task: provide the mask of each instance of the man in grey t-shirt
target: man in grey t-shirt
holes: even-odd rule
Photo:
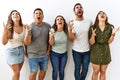
[[[36,8],[33,13],[34,22],[30,24],[31,30],[31,42],[29,46],[28,44],[28,55],[29,59],[30,73],[29,80],[36,80],[36,76],[38,71],[39,71],[38,78],[38,80],[43,80],[45,76],[47,68],[48,61],[48,57],[50,49],[48,42],[49,40],[48,41],[49,37],[49,29],[51,26],[47,23],[43,22],[43,19],[44,17],[42,9],[38,8]],[[40,68],[40,71],[37,69]]]

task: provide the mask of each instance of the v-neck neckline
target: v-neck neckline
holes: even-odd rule
[[[103,31],[100,29],[99,24],[98,27],[101,32],[103,32],[106,30],[107,26],[106,24],[104,29],[103,30]]]

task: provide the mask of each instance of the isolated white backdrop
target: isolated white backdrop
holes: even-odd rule
[[[1,33],[3,28],[2,23],[5,22],[6,24],[7,17],[11,10],[15,9],[19,11],[20,12],[24,23],[30,24],[33,20],[33,10],[38,7],[43,9],[44,13],[44,20],[52,25],[56,16],[59,15],[63,15],[67,21],[74,18],[73,8],[74,4],[79,2],[80,3],[83,5],[84,11],[84,17],[87,18],[91,19],[94,22],[95,17],[98,11],[102,10],[106,12],[108,16],[109,20],[109,22],[113,24],[115,27],[119,27],[120,25],[120,10],[118,9],[120,6],[119,0],[2,0],[0,2],[0,28],[1,26],[0,32]],[[120,71],[120,36],[120,32],[118,32],[115,37],[114,43],[110,44],[111,51],[112,61],[109,66],[107,70],[107,80],[120,80],[120,75],[119,77]],[[6,59],[4,51],[4,46],[3,46],[0,41],[0,80],[11,80],[12,72],[10,68],[6,63]],[[68,60],[65,72],[65,80],[74,80],[74,66],[72,57],[71,52],[71,47],[69,47]],[[27,59],[26,58],[22,69],[21,72],[20,80],[28,80],[29,74],[29,68]],[[45,80],[52,80],[51,75],[52,77],[52,69],[50,61],[49,61],[47,74],[45,78]],[[90,63],[89,70],[86,80],[91,80],[92,72],[92,68]],[[0,35],[1,38],[1,34],[0,34]]]

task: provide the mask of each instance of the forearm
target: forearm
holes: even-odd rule
[[[109,45],[114,39],[115,34],[112,34],[109,39],[108,41]]]
[[[93,34],[89,40],[89,42],[92,46],[95,42],[95,36]]]
[[[52,46],[54,43],[54,36],[49,36],[49,44]]]
[[[25,45],[29,45],[31,42],[31,35],[28,33],[25,35],[24,42]]]
[[[7,36],[7,32],[5,31],[4,30],[2,37],[2,44],[5,45],[7,44],[8,40]]]
[[[72,31],[69,31],[68,36],[69,36],[69,40],[72,41],[74,41],[75,37],[75,33],[72,33]]]

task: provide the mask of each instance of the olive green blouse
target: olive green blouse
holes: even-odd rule
[[[109,64],[111,61],[110,48],[108,42],[109,39],[111,35],[112,31],[112,27],[115,27],[113,25],[109,24],[107,26],[106,24],[104,31],[101,31],[99,27],[100,26],[96,26],[96,27],[92,29],[96,29],[95,43],[92,45],[91,44],[90,54],[91,52],[90,57],[90,62],[94,63],[95,64]],[[92,31],[90,27],[89,34],[89,40],[91,36],[92,35]]]

